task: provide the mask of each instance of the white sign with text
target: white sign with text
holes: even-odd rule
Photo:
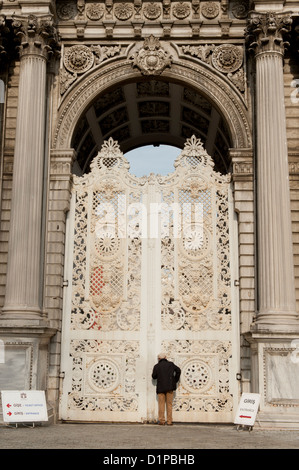
[[[243,393],[240,400],[235,418],[234,424],[252,426],[254,425],[258,410],[260,402],[260,394],[252,393]]]
[[[3,418],[4,422],[18,423],[19,422],[35,422],[48,421],[48,416],[45,395],[45,391],[28,390],[30,391],[1,391]]]

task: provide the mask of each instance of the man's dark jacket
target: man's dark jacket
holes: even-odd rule
[[[156,393],[165,393],[169,391],[172,391],[176,389],[176,385],[180,377],[181,372],[180,368],[176,366],[173,362],[171,362],[166,359],[162,359],[153,367],[152,378],[157,380]]]

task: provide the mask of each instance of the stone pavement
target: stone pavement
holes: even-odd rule
[[[174,426],[160,426],[152,424],[95,424],[63,423],[30,427],[20,425],[16,427],[0,425],[0,449],[114,449],[119,456],[119,450],[126,449],[131,450],[136,449],[161,449],[166,450],[191,449],[195,450],[202,449],[299,449],[299,431],[283,430],[265,430],[256,425],[251,432],[247,430],[237,430],[236,425],[188,424],[174,424]]]

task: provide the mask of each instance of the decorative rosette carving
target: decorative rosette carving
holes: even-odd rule
[[[86,46],[82,45],[75,45],[66,50],[64,57],[64,64],[65,68],[71,72],[75,73],[79,73],[81,74],[89,70],[93,66],[94,60],[94,56],[90,49]]]
[[[102,18],[105,12],[105,6],[101,4],[97,3],[89,3],[91,4],[87,4],[85,9],[86,13],[86,16],[91,20],[98,20]]]
[[[243,60],[243,55],[242,48],[240,47],[228,44],[224,44],[215,48],[212,54],[212,63],[215,68],[221,72],[227,73],[231,73],[236,71],[242,66]]]
[[[134,8],[132,4],[128,3],[118,3],[120,4],[116,4],[114,11],[116,18],[122,21],[125,21],[132,17],[132,16],[134,12]]]
[[[209,19],[213,19],[217,17],[218,16],[220,12],[220,8],[219,3],[213,2],[209,1],[211,2],[204,2],[201,8],[201,12],[204,17]]]
[[[190,15],[191,9],[190,4],[186,2],[181,2],[183,1],[176,3],[173,7],[173,14],[176,18],[180,19],[184,19],[188,16]]]
[[[148,3],[144,6],[143,11],[143,13],[146,18],[150,20],[154,20],[158,18],[161,15],[162,11],[161,7],[159,4],[155,3]]]

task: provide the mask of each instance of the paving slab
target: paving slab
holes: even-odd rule
[[[27,426],[22,425],[14,426],[0,425],[0,449],[100,449],[104,450],[139,449],[155,450],[206,449],[299,449],[299,431],[253,428],[250,432],[246,429],[237,430],[236,425],[182,424],[175,424],[171,426],[162,426],[151,424],[106,424],[58,423],[60,424]]]

